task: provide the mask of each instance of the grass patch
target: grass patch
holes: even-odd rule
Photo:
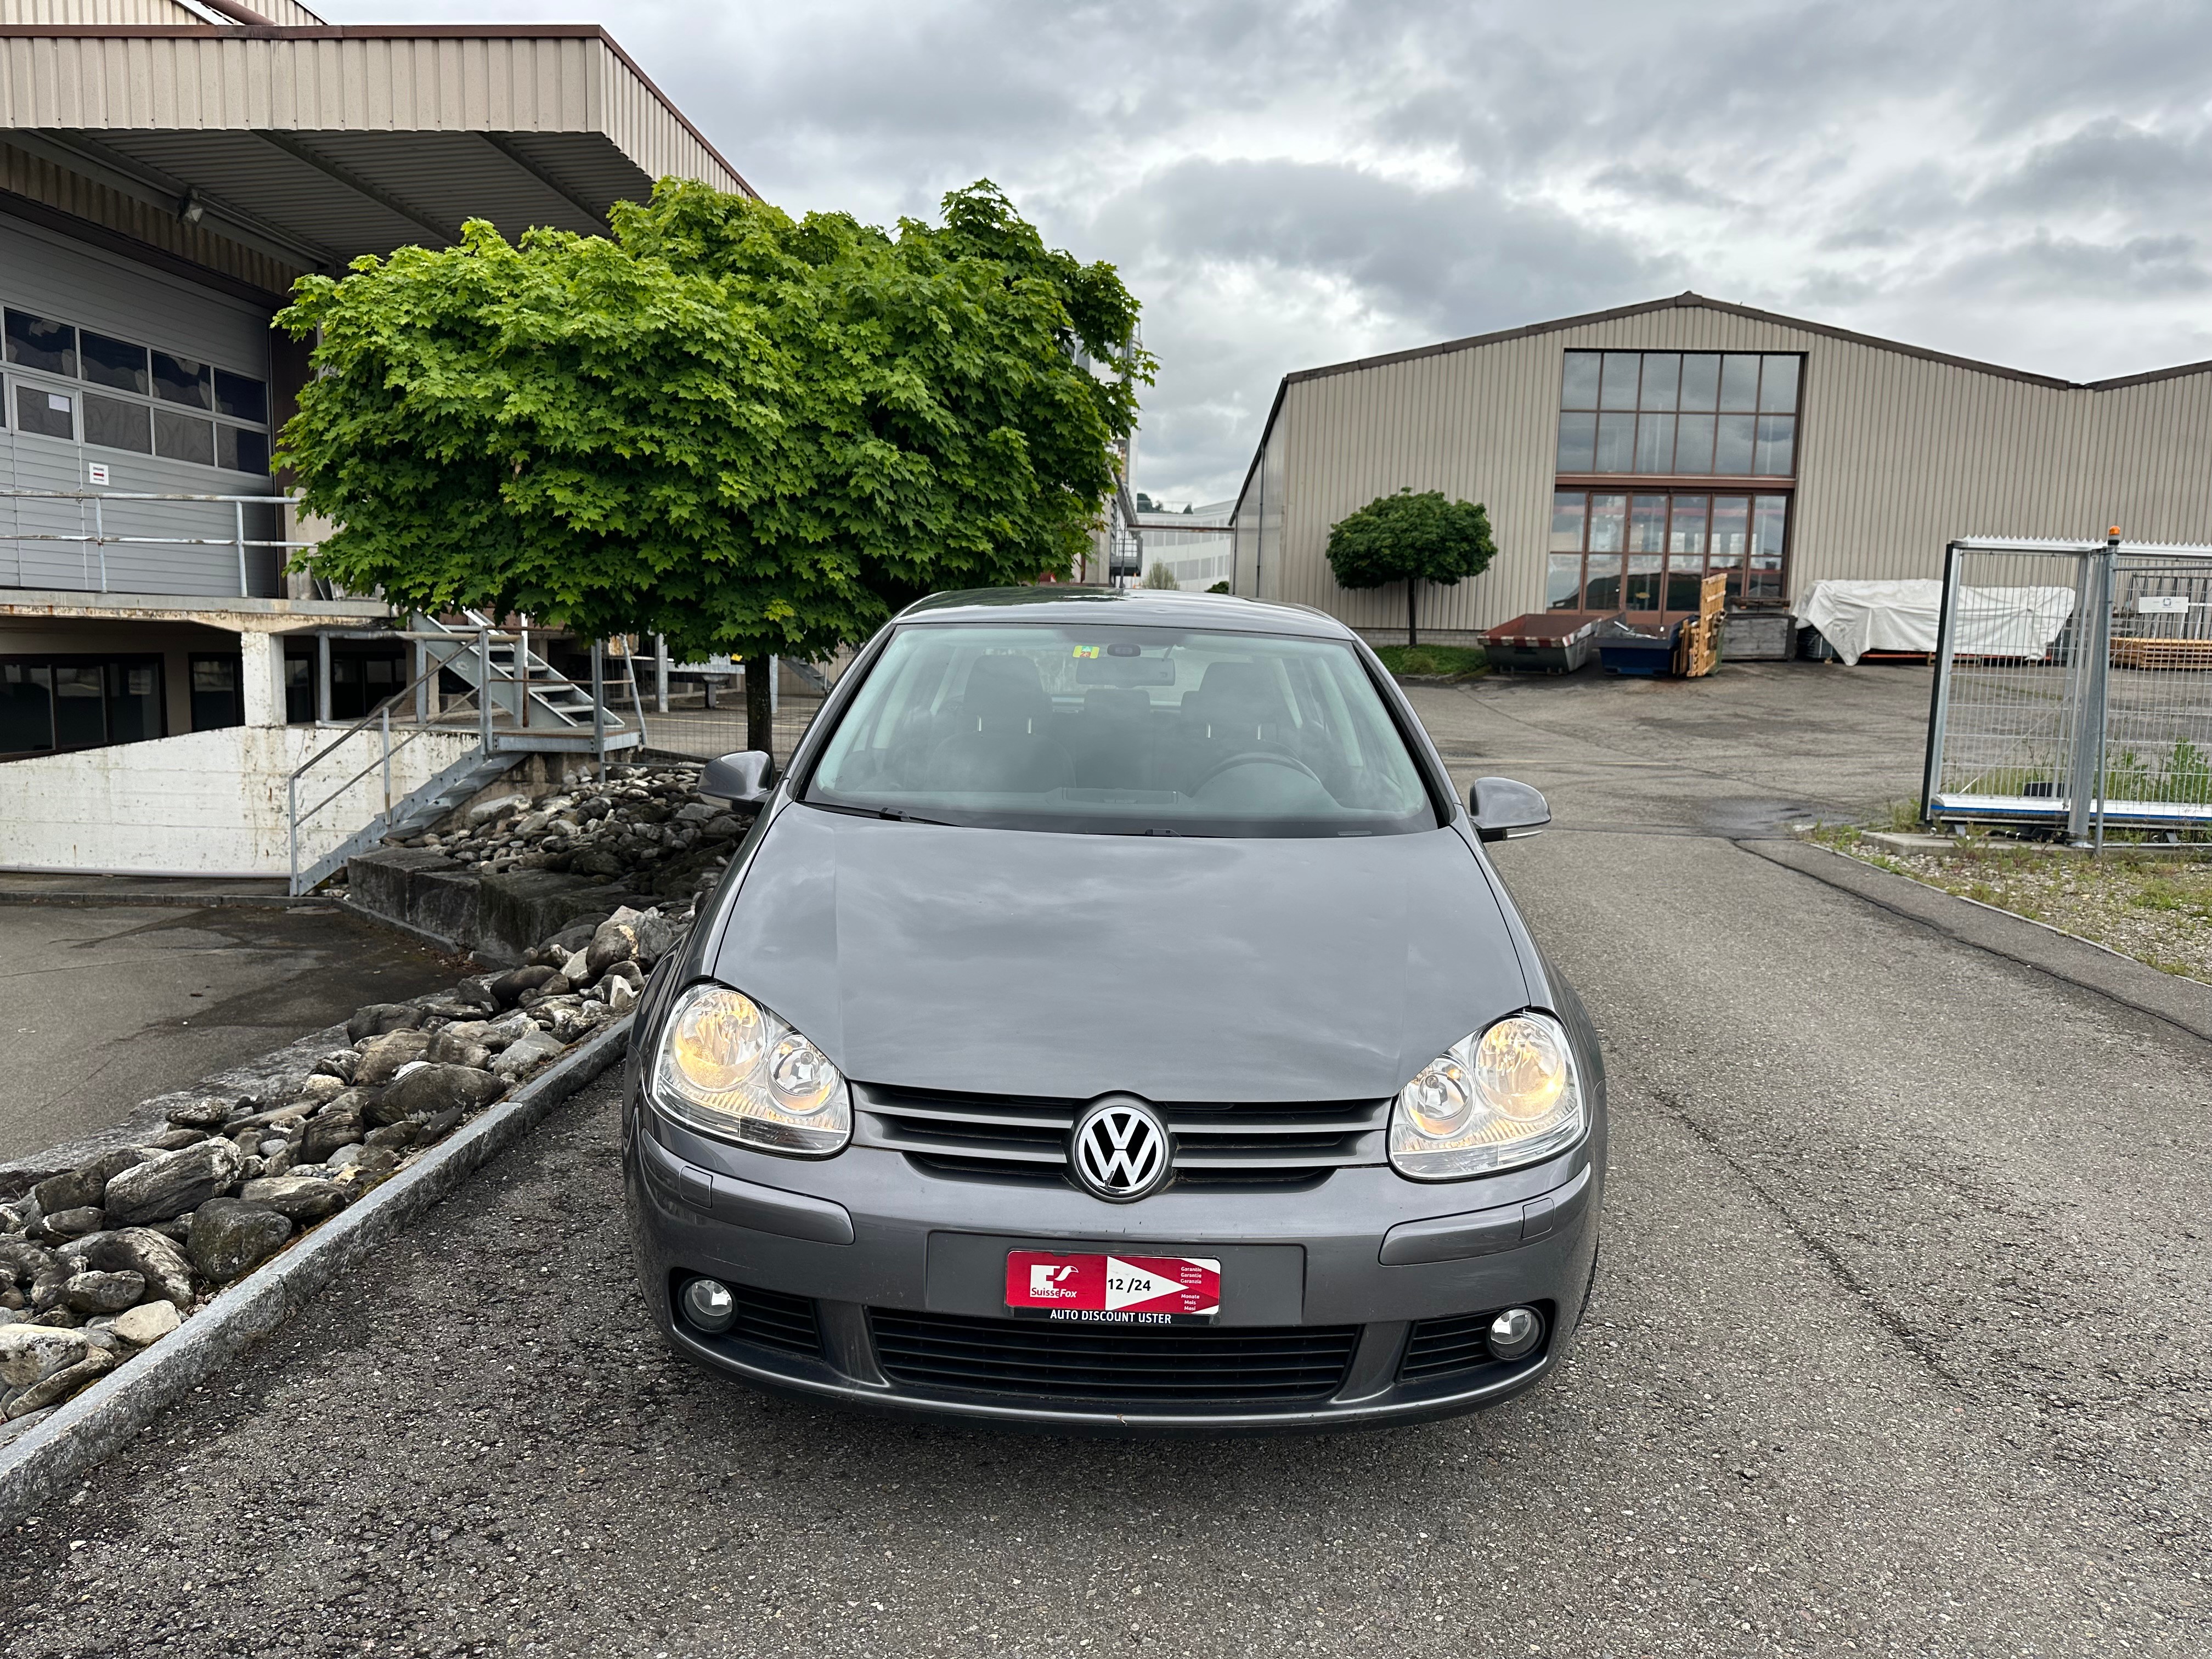
[[[1487,671],[1486,653],[1480,647],[1430,646],[1390,646],[1377,647],[1376,655],[1393,675],[1438,676],[1469,676]]]

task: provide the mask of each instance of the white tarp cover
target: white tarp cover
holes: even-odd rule
[[[1797,612],[1800,620],[1818,629],[1845,664],[1851,665],[1868,651],[1934,652],[1937,647],[1943,584],[1938,580],[1825,580],[1816,584]],[[2040,658],[2063,629],[2075,605],[2073,590],[2056,585],[1960,589],[1954,647],[1957,655]]]

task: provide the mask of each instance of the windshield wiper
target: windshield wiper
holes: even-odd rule
[[[802,803],[819,810],[860,817],[949,827],[963,827],[945,820],[939,820],[908,812],[897,809],[852,806],[811,800]]]

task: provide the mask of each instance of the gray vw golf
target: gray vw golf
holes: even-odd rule
[[[764,755],[731,755],[708,767],[703,793],[759,806],[757,821],[685,945],[660,963],[638,1008],[623,1137],[628,1203],[647,1303],[678,1351],[752,1382],[803,1395],[968,1421],[1139,1431],[1315,1428],[1414,1421],[1499,1401],[1552,1370],[1576,1331],[1595,1270],[1606,1127],[1600,1048],[1577,1000],[1529,938],[1482,848],[1548,821],[1541,796],[1506,779],[1480,779],[1463,811],[1437,753],[1388,672],[1346,627],[1310,610],[1223,597],[1052,587],[941,595],[908,609],[865,648],[772,787]]]

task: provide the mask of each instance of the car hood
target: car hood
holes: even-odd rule
[[[1161,1101],[1310,1101],[1382,1097],[1474,1028],[1525,1005],[1528,991],[1498,902],[1468,845],[1451,830],[1348,839],[1206,839],[1034,833],[866,819],[794,805],[768,826],[710,957],[710,971],[797,1025],[855,1081],[904,1087],[1084,1099],[1117,1090]]]

